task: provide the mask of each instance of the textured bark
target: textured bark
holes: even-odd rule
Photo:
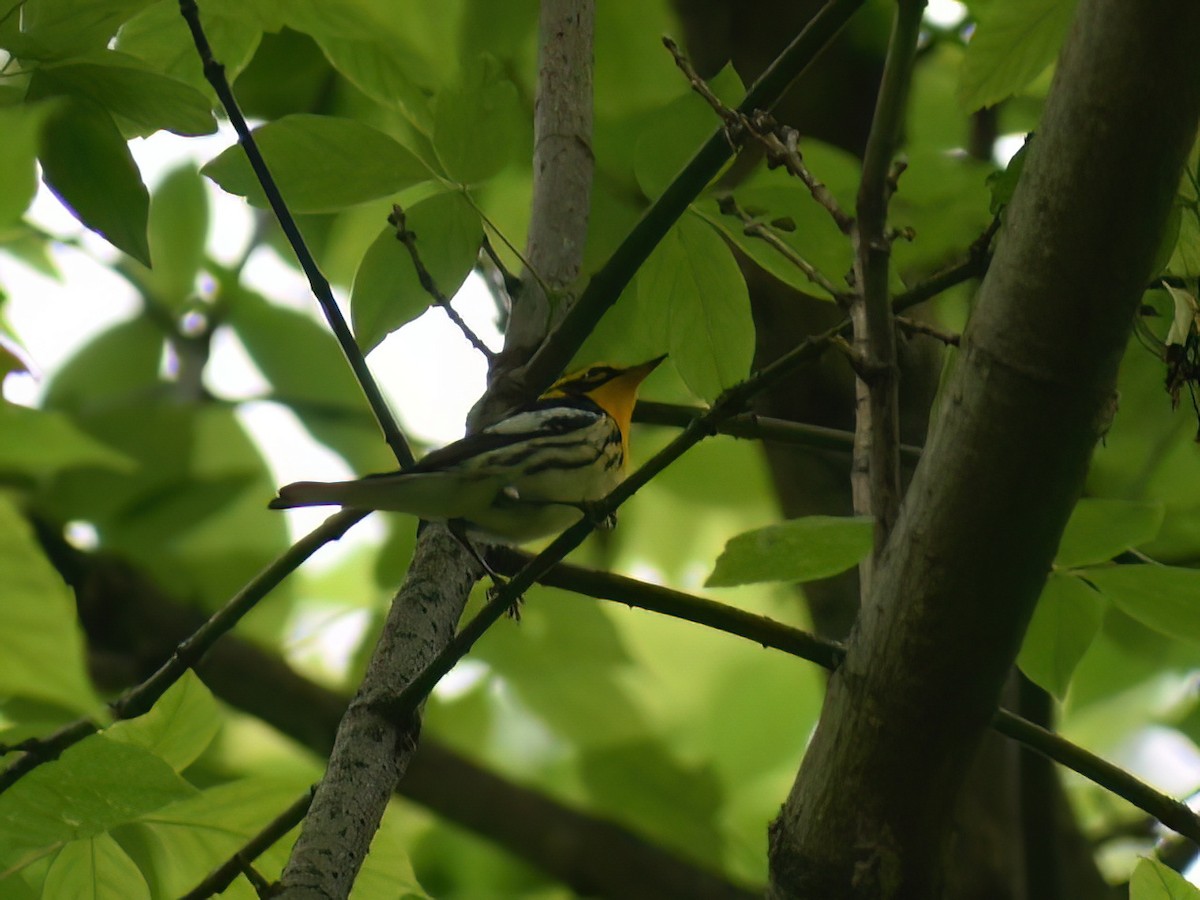
[[[364,680],[341,721],[326,772],[314,796],[313,803],[281,879],[287,898],[347,897],[396,784],[403,775],[416,748],[420,729],[419,713],[407,721],[395,721],[380,710],[440,652],[452,636],[477,573],[465,550],[442,528],[428,528],[421,537],[403,588],[394,600]]]
[[[504,375],[525,364],[575,299],[565,294],[580,274],[586,242],[594,166],[592,145],[594,0],[541,0],[539,27],[540,34],[538,88],[535,104],[533,177],[530,227],[524,257],[530,268],[523,276],[519,295],[514,299],[503,351],[489,373],[490,383],[502,381]],[[485,425],[504,412],[509,401],[497,391],[485,396],[470,415],[473,427]]]
[[[281,897],[347,897],[394,786],[403,775],[419,739],[419,715],[408,722],[394,722],[379,713],[449,643],[478,572],[468,553],[439,528],[424,533],[361,687],[342,722],[330,761],[281,880]],[[535,200],[530,227],[531,265],[539,277],[572,278],[581,265],[591,179],[591,89],[593,0],[544,0],[539,25],[539,71],[535,128]],[[545,304],[531,303],[513,310],[501,369],[524,362],[549,328]],[[489,391],[472,412],[470,425],[475,430],[501,417],[506,406]],[[535,286],[531,297],[538,297],[544,285],[527,272],[526,287]]]
[[[1200,7],[1164,7],[1149,0],[1083,0],[1063,53],[1045,113],[970,326],[943,407],[850,644],[845,665],[833,676],[823,715],[790,797],[771,834],[772,893],[782,897],[938,897],[955,801],[998,698],[1111,403],[1116,370],[1196,125],[1200,95],[1191,49],[1200,35]]]

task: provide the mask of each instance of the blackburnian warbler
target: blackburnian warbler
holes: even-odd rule
[[[629,428],[639,385],[665,358],[661,357],[624,369],[600,363],[562,378],[538,399],[489,427],[430,453],[404,472],[379,474],[348,482],[298,482],[282,487],[270,505],[274,509],[321,505],[405,512],[426,520],[444,522],[487,540],[516,544],[564,531],[582,516],[587,505],[603,498],[622,481],[629,454]]]

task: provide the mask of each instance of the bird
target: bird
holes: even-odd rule
[[[589,505],[601,500],[623,480],[629,456],[630,422],[640,384],[666,357],[662,356],[625,368],[599,362],[561,378],[536,400],[517,409],[492,425],[429,453],[408,469],[339,482],[297,482],[281,487],[269,506],[273,509],[328,505],[361,510],[385,510],[409,513],[423,520],[447,524],[458,535],[494,543],[518,545],[562,532],[588,513]]]

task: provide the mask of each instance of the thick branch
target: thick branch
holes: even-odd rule
[[[1082,0],[1057,70],[1054,84],[962,348],[958,368],[944,391],[941,409],[842,667],[833,676],[821,720],[790,797],[771,834],[771,868],[776,897],[868,896],[936,897],[947,825],[964,772],[988,723],[1082,481],[1113,390],[1116,372],[1200,111],[1200,84],[1194,77],[1194,48],[1200,37],[1200,6],[1164,6],[1151,0]]]
[[[281,880],[283,896],[347,896],[392,792],[416,748],[419,734],[419,708],[432,684],[425,683],[435,660],[444,659],[477,573],[467,553],[435,529],[424,534],[363,682],[341,726],[329,764]],[[531,267],[511,317],[504,355],[521,363],[550,327],[544,288],[556,290],[573,280],[582,262],[591,182],[591,128],[592,0],[543,0],[539,32],[539,73],[535,130],[535,184],[528,259]],[[472,412],[471,427],[480,427],[497,418],[504,408],[489,391]]]
[[[326,772],[313,797],[313,803],[281,879],[283,897],[346,897],[349,893],[396,784],[403,775],[416,748],[420,729],[419,714],[415,707],[402,719],[381,712],[400,688],[410,683],[438,654],[453,634],[469,592],[478,576],[466,550],[441,527],[431,527],[421,536],[406,581],[394,601],[365,676],[341,723]]]

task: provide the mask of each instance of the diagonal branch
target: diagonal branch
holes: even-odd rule
[[[656,201],[648,209],[605,264],[592,277],[582,295],[525,367],[491,385],[501,405],[511,409],[550,384],[562,371],[607,310],[616,301],[640,267],[683,212],[717,174],[733,152],[724,128],[717,128]],[[791,84],[823,50],[863,4],[864,0],[829,0],[748,91],[738,109],[745,113],[772,107]]]
[[[398,793],[445,819],[470,830],[561,881],[579,895],[641,900],[748,900],[752,892],[705,870],[614,823],[585,813],[483,768],[434,739],[426,738],[412,761],[409,776],[399,783]],[[141,570],[104,555],[90,555],[64,545],[65,553],[54,565],[77,586],[81,616],[93,656],[121,660],[120,672],[150,670],[196,627],[201,615],[164,594]],[[197,667],[197,674],[220,700],[255,717],[322,757],[329,753],[349,698],[299,675],[277,655],[233,634],[218,643]]]
[[[196,0],[179,0],[180,12],[189,28],[206,78],[216,93],[232,125],[271,207],[309,282],[310,287],[364,394],[387,442],[401,467],[405,468],[414,462],[414,457],[371,372],[334,298],[329,284],[308,248],[294,218],[285,203],[234,97],[223,67],[214,57],[199,16]]]

